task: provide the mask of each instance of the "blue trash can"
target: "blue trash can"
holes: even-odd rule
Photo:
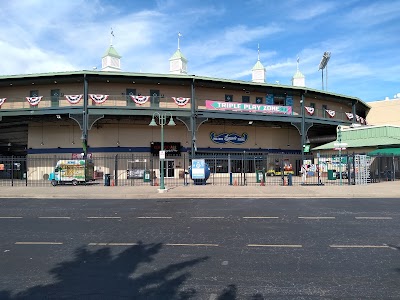
[[[111,176],[111,174],[105,174],[104,177],[104,186],[110,186]]]

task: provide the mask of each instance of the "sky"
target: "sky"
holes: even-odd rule
[[[358,98],[367,102],[392,98],[400,92],[400,1],[378,0],[317,1],[313,0],[234,0],[226,1],[204,0],[200,1],[180,0],[42,0],[17,0],[13,1],[0,1],[0,16],[2,23],[0,30],[0,75],[8,75],[86,70],[101,69],[101,59],[111,42],[111,27],[113,32],[112,45],[122,57],[121,62],[122,72],[169,73],[169,59],[177,49],[178,31],[182,34],[179,47],[188,61],[188,74],[218,78],[251,81],[251,70],[257,60],[259,46],[260,60],[266,69],[267,83],[291,84],[291,79],[296,71],[299,56],[299,70],[306,76],[306,87],[322,90],[322,73],[318,66],[325,51],[332,52],[324,77],[324,90]]]

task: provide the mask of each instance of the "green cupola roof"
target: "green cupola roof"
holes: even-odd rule
[[[181,49],[177,49],[175,53],[173,54],[169,60],[172,60],[181,59],[187,62],[187,60],[184,56],[180,50]]]
[[[112,45],[110,45],[110,46],[103,56],[104,57],[109,56],[119,58],[123,57],[122,56],[121,57]]]
[[[298,70],[297,70],[293,77],[294,78],[305,78],[305,76]]]
[[[252,69],[253,70],[263,70],[265,69],[261,62],[259,61],[261,60],[258,60]]]

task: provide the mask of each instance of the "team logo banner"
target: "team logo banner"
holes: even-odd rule
[[[327,112],[330,118],[336,117],[335,116],[335,111],[326,109],[325,111]]]
[[[146,103],[150,98],[150,96],[142,96],[130,95],[131,99],[137,104],[142,105]]]
[[[178,97],[172,97],[172,98],[177,105],[180,106],[185,106],[188,102],[189,104],[190,98]]]
[[[33,106],[37,106],[41,100],[42,98],[42,96],[37,96],[39,97],[26,97],[26,99],[32,107]]]
[[[245,112],[260,113],[276,114],[280,114],[291,115],[292,113],[292,107],[290,106],[269,105],[257,104],[244,103],[226,102],[214,101],[210,100],[206,100],[206,108],[212,110],[225,110]]]
[[[99,104],[103,103],[108,99],[109,95],[95,94],[89,94],[90,98],[96,103]]]
[[[78,95],[65,95],[65,97],[69,103],[74,104],[75,104],[79,103],[83,96],[82,94]]]
[[[316,110],[312,107],[305,106],[305,108],[306,112],[310,115],[313,115],[315,111]]]
[[[244,133],[241,135],[234,133],[223,133],[217,134],[213,132],[210,133],[210,138],[214,143],[221,144],[231,143],[234,144],[242,144],[246,142],[248,138],[248,134]]]
[[[5,102],[7,98],[0,98],[0,108],[1,106],[4,102]]]

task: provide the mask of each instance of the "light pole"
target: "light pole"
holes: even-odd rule
[[[164,179],[164,161],[165,157],[164,146],[164,125],[172,126],[176,125],[174,121],[170,112],[161,113],[157,112],[155,112],[154,114],[153,112],[151,123],[150,121],[149,126],[158,126],[155,120],[157,117],[158,121],[158,122],[161,127],[161,147],[159,155],[160,161],[160,190],[165,190]],[[168,116],[170,116],[170,119],[168,123],[168,125],[166,121]]]
[[[339,146],[339,173],[340,185],[342,185],[342,167],[341,169],[342,164],[342,160],[341,153],[342,147],[341,132],[341,128],[340,124],[337,128],[338,141],[340,145]]]

